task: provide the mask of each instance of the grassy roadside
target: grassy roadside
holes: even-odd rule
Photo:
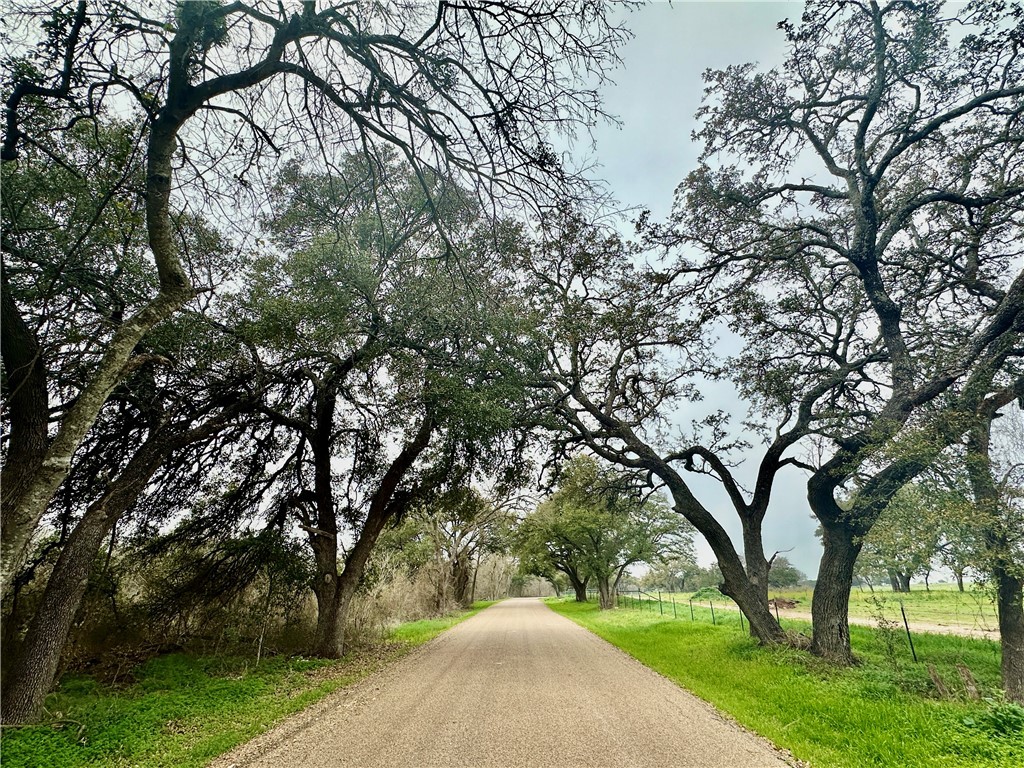
[[[493,603],[477,601],[472,609],[449,617],[406,623],[395,628],[384,645],[356,652],[339,661],[278,657],[268,658],[253,668],[251,658],[195,657],[178,653],[152,659],[134,671],[134,684],[116,688],[101,685],[88,676],[67,676],[47,701],[47,724],[4,731],[0,752],[4,768],[76,768],[80,766],[109,766],[113,768],[181,768],[202,766],[220,754],[270,728],[275,722],[308,706],[332,692],[358,681]]]
[[[993,693],[998,683],[998,647],[990,641],[935,635],[923,636],[917,651],[923,662],[915,665],[895,634],[861,627],[850,628],[853,645],[863,662],[857,669],[833,670],[807,654],[787,649],[761,649],[734,624],[714,626],[707,622],[679,620],[629,609],[600,612],[596,605],[552,601],[550,606],[732,716],[739,722],[817,768],[967,768],[1016,768],[1024,763],[1024,709],[1004,703],[967,701],[956,665],[969,667],[984,695]],[[930,663],[955,698],[939,700],[926,666]],[[787,628],[800,629],[796,622],[786,622]]]

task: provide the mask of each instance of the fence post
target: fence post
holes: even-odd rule
[[[692,623],[695,619],[694,620],[693,601],[691,597],[689,601],[689,602],[691,617],[691,618]]]
[[[713,625],[716,625],[716,619],[713,605],[713,601],[709,599],[709,603],[711,610]]]
[[[660,615],[664,615],[661,591],[659,590],[658,592],[659,610]]]
[[[673,615],[674,619],[678,619],[677,615],[676,604],[674,598],[674,593],[671,597],[673,611]]]
[[[913,658],[916,664],[918,660],[909,628],[909,624],[902,599],[900,601],[900,606],[909,643]]]
[[[741,609],[739,613],[741,628],[741,632],[745,631],[744,623],[744,619],[743,614]]]
[[[779,625],[781,628],[781,621],[779,617],[779,615],[777,599],[776,598],[773,602],[774,605],[776,618]]]

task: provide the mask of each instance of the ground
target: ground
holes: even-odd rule
[[[708,705],[534,599],[520,599],[501,602],[465,622],[387,670],[333,696],[213,763],[218,768],[253,766],[306,766],[380,768],[395,766],[528,766],[559,768],[572,766],[779,767],[789,764],[768,742],[739,728]]]

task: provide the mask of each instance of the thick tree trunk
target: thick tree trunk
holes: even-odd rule
[[[1001,668],[1003,686],[1007,699],[1020,704],[1024,704],[1024,580],[1008,571],[1003,563],[999,563],[994,570],[997,592],[997,603],[1002,655]]]
[[[452,574],[453,596],[455,601],[460,605],[466,607],[471,603],[470,594],[470,582],[471,556],[467,555],[456,555],[452,562]]]
[[[850,644],[848,613],[854,566],[861,547],[852,531],[841,524],[827,523],[822,520],[824,550],[812,599],[812,618],[813,632],[811,652],[834,663],[848,665],[855,663]]]
[[[361,580],[371,553],[385,525],[404,509],[411,498],[395,499],[397,488],[418,457],[426,448],[435,425],[432,417],[428,413],[414,438],[402,451],[389,467],[372,497],[365,522],[345,561],[343,569],[334,582],[334,596],[323,615],[318,615],[317,638],[315,652],[327,658],[342,658],[345,648],[345,629],[348,609]]]
[[[170,215],[169,201],[172,177],[172,157],[176,147],[176,133],[185,118],[160,117],[150,131],[147,155],[146,211],[149,242],[156,263],[160,284],[159,292],[149,303],[118,327],[108,343],[100,361],[66,413],[42,460],[20,488],[18,497],[10,500],[3,516],[1,593],[6,596],[14,576],[23,565],[28,553],[29,543],[53,496],[69,472],[73,455],[92,426],[113,389],[123,380],[130,368],[132,355],[140,340],[153,328],[174,314],[193,294],[188,277],[178,257]]]
[[[338,555],[338,523],[333,488],[332,451],[337,392],[337,376],[327,376],[323,382],[315,382],[314,428],[309,436],[313,454],[314,476],[314,494],[316,513],[315,527],[307,530],[310,545],[314,553],[315,573],[314,592],[317,602],[317,622],[312,653],[323,658],[340,658],[344,651],[344,622],[338,615],[342,598],[340,587]]]
[[[1019,563],[1015,562],[1015,550],[1005,533],[999,489],[993,476],[990,451],[991,423],[995,413],[994,406],[977,422],[969,435],[966,466],[977,506],[984,524],[984,537],[987,555],[996,586],[998,615],[1002,656],[1001,667],[1003,688],[1009,700],[1024,704],[1024,580],[1019,575]]]
[[[0,478],[0,538],[6,540],[16,526],[12,513],[28,488],[30,480],[41,466],[47,450],[49,407],[45,365],[37,338],[22,316],[11,294],[4,271],[0,285],[0,351],[6,375],[5,399],[7,403],[10,423],[8,432],[9,446]]]
[[[953,573],[957,582],[958,590],[961,593],[965,591],[964,582],[964,571],[955,569],[954,568]]]
[[[317,601],[317,622],[314,636],[312,652],[316,657],[336,659],[342,657],[344,650],[344,628],[342,618],[339,614],[339,592],[336,559],[332,571],[317,558],[316,580],[313,591]]]
[[[103,496],[90,507],[76,526],[53,568],[40,603],[22,643],[14,651],[15,657],[3,682],[1,711],[6,724],[27,723],[36,717],[54,681],[61,656],[86,589],[92,565],[103,541],[119,518],[133,504],[171,450],[165,436],[156,436],[147,440]]]
[[[605,576],[597,579],[599,598],[599,606],[601,610],[607,610],[615,608],[615,598],[613,585],[611,576]]]
[[[575,599],[576,602],[585,603],[587,600],[587,589],[589,578],[580,578],[577,573],[569,571],[565,571],[566,574],[574,591]]]

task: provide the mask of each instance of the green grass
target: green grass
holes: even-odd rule
[[[939,623],[978,629],[995,629],[998,625],[997,613],[990,593],[980,588],[969,588],[961,594],[954,585],[933,585],[929,591],[915,585],[910,593],[894,593],[887,589],[875,588],[874,592],[867,589],[855,588],[851,593],[849,608],[851,617],[874,619],[880,614],[889,619],[901,619],[899,606],[902,600],[910,622]],[[811,611],[811,588],[797,590],[771,590],[771,596],[778,595],[799,600],[798,610]]]
[[[956,664],[969,667],[983,693],[993,695],[999,683],[999,647],[991,641],[939,635],[915,636],[920,663],[914,664],[901,634],[860,627],[851,627],[853,647],[863,663],[852,669],[835,669],[803,652],[785,648],[763,649],[742,632],[734,615],[715,627],[709,619],[690,622],[688,604],[685,618],[674,619],[644,610],[599,611],[593,603],[551,602],[552,607],[712,704],[815,768],[896,768],[1016,768],[1024,763],[1024,709],[1011,705],[966,701]],[[959,700],[938,700],[926,664],[931,664]],[[783,622],[789,629],[808,630],[806,623]]]
[[[887,588],[876,588],[873,592],[865,588],[854,588],[850,595],[849,614],[851,618],[878,620],[880,616],[888,620],[903,622],[899,607],[902,602],[909,621],[984,630],[995,630],[999,624],[991,594],[982,588],[970,587],[961,594],[953,584],[932,585],[930,592],[916,585],[910,593],[894,593]],[[807,613],[811,611],[812,588],[770,589],[770,597],[779,596],[799,601],[795,610]],[[664,593],[661,598],[666,602],[675,599],[678,613],[689,612],[690,593]],[[714,600],[716,606],[736,607],[731,600],[723,596]],[[708,601],[702,600],[705,609]]]
[[[203,766],[218,755],[270,728],[275,722],[360,679],[491,604],[479,601],[469,610],[454,616],[399,625],[390,635],[391,643],[371,651],[357,652],[339,661],[276,657],[265,659],[255,668],[251,658],[196,657],[178,653],[155,658],[135,670],[133,685],[119,688],[104,687],[88,676],[68,675],[46,701],[46,724],[4,731],[0,754],[4,768],[68,768],[85,766],[185,768]]]

